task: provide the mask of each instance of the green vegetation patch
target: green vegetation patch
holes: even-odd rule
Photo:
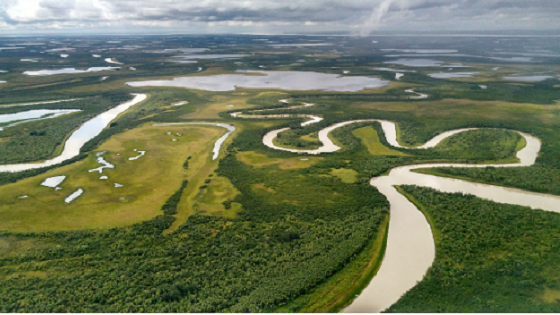
[[[167,235],[161,234],[173,223],[173,216],[160,216],[146,222],[128,227],[101,231],[83,231],[36,234],[2,234],[13,238],[38,240],[44,243],[63,243],[60,247],[43,249],[38,248],[17,256],[0,256],[0,311],[74,312],[256,312],[281,305],[309,290],[340,270],[377,235],[377,228],[386,216],[386,212],[366,208],[339,220],[319,220],[309,223],[290,214],[272,223],[223,218],[203,215],[193,215],[176,231]],[[42,272],[43,277],[31,277],[17,276],[29,271]]]
[[[375,130],[370,126],[366,126],[353,130],[352,133],[354,136],[358,137],[367,148],[369,153],[372,155],[385,155],[402,156],[406,155],[405,153],[398,151],[390,149],[385,146],[380,142],[379,137],[376,130]]]
[[[279,169],[287,170],[288,169],[293,169],[306,168],[311,166],[324,159],[321,157],[307,157],[285,158],[284,159],[278,158],[271,158],[264,154],[252,151],[237,152],[237,159],[244,163],[258,168],[261,167],[273,165],[277,165]]]
[[[489,312],[499,313],[504,312],[560,312],[560,305],[556,297],[560,286],[560,229],[560,215],[519,206],[500,204],[467,195],[439,193],[431,189],[412,186],[402,186],[404,191],[423,207],[432,219],[432,228],[438,232],[439,236],[436,240],[436,258],[426,277],[387,311],[402,313],[416,312],[445,313],[470,312],[474,313]]]
[[[237,203],[233,203],[232,201],[240,192],[233,186],[228,178],[217,176],[211,178],[211,179],[198,201],[199,202],[198,209],[200,213],[203,213],[215,215],[224,215],[230,218],[234,218],[237,212],[241,210],[241,205]]]
[[[538,166],[518,168],[499,168],[490,167],[483,169],[459,168],[445,168],[423,169],[414,170],[422,173],[440,176],[464,179],[466,180],[509,187],[514,187],[537,192],[560,195],[560,169],[549,168]]]
[[[332,169],[330,174],[334,176],[339,178],[344,183],[350,184],[356,182],[358,174],[359,173],[352,169],[339,168],[341,169]]]
[[[444,156],[454,156],[459,159],[472,160],[501,161],[519,162],[515,155],[521,136],[515,132],[506,130],[496,129],[482,129],[464,132],[450,137],[442,141],[441,143],[432,150]]]
[[[350,303],[369,283],[378,270],[381,265],[385,249],[389,218],[388,215],[380,226],[376,237],[340,271],[321,284],[310,292],[297,298],[286,305],[274,310],[276,312],[286,312],[321,313],[338,312]]]

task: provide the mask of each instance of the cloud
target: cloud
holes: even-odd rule
[[[188,26],[195,31],[219,25],[233,25],[240,28],[229,28],[232,32],[243,29],[258,32],[259,28],[276,27],[277,32],[282,33],[281,25],[288,29],[316,31],[327,28],[341,31],[356,30],[364,35],[374,30],[446,30],[463,29],[468,30],[491,29],[558,29],[560,25],[560,2],[548,0],[357,0],[350,1],[344,0],[200,0],[179,1],[175,0],[121,0],[117,1],[103,0],[0,0],[0,21],[16,30],[74,29],[78,30],[87,26],[91,32],[97,27],[108,27],[120,29],[130,29],[137,25],[158,26],[164,29],[183,29]]]

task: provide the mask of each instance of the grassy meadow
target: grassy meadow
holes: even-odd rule
[[[161,206],[180,184],[183,179],[198,176],[192,171],[182,169],[182,165],[187,156],[192,156],[191,169],[216,168],[216,162],[211,162],[210,152],[214,142],[223,132],[223,128],[194,126],[182,127],[154,127],[150,125],[145,125],[110,138],[84,160],[48,172],[39,176],[28,178],[9,185],[0,186],[0,213],[3,218],[0,229],[13,231],[32,232],[91,229],[104,229],[124,226],[148,220],[159,214]],[[104,169],[102,174],[87,171],[102,166],[96,162],[96,153],[107,151],[103,156],[108,162],[115,165],[115,169]],[[67,177],[58,190],[40,185],[46,178],[63,175]],[[65,204],[64,199],[80,187],[85,193],[69,204]],[[145,155],[132,162],[127,159],[138,155],[133,149],[146,151]],[[108,180],[99,180],[102,175],[109,176]],[[114,182],[125,186],[114,188]],[[23,199],[18,198],[25,195],[30,197]]]

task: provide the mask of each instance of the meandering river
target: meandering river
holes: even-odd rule
[[[443,163],[439,164],[422,164],[397,167],[391,170],[388,175],[372,178],[369,183],[378,189],[390,201],[390,218],[386,251],[380,268],[368,285],[342,312],[357,313],[365,312],[370,313],[383,311],[396,302],[405,293],[422,280],[435,258],[435,244],[430,226],[423,214],[405,197],[396,190],[395,185],[414,185],[432,188],[443,192],[469,194],[496,202],[518,205],[560,213],[560,196],[535,193],[517,189],[474,183],[463,180],[440,177],[412,172],[419,168],[453,167],[484,168],[489,166],[498,167],[526,167],[534,164],[541,147],[540,140],[531,135],[518,132],[526,141],[526,146],[516,153],[519,163],[482,165]],[[279,133],[291,128],[282,128],[268,132],[263,138],[263,144],[272,149],[302,154],[320,154],[340,150],[327,135],[332,131],[348,124],[374,121],[380,123],[389,144],[394,147],[410,149],[425,149],[435,147],[445,139],[459,133],[477,129],[478,128],[467,128],[447,131],[437,136],[418,147],[404,147],[398,143],[395,123],[387,120],[369,119],[347,121],[334,124],[319,131],[317,135],[323,146],[313,150],[298,150],[276,146],[273,141]],[[245,115],[239,112],[230,115],[240,118],[281,118],[292,117],[297,118],[306,117],[312,119],[301,124],[311,124],[316,122],[315,115],[255,115],[255,111],[247,111]],[[278,108],[283,110],[288,108]]]
[[[500,203],[519,205],[560,213],[560,196],[541,194],[511,188],[475,183],[463,180],[440,177],[412,172],[418,168],[457,167],[484,168],[489,166],[498,167],[526,167],[534,164],[541,147],[540,140],[531,135],[518,132],[526,141],[526,146],[516,153],[520,163],[484,165],[456,164],[449,163],[412,165],[397,167],[391,170],[388,175],[372,178],[369,183],[378,189],[390,202],[390,218],[386,251],[380,269],[363,291],[343,312],[380,312],[388,308],[422,279],[432,264],[435,257],[435,246],[431,229],[425,217],[415,206],[396,190],[396,185],[414,185],[432,188],[444,192],[453,193],[458,192],[473,195]],[[97,135],[119,114],[136,104],[146,99],[146,94],[135,94],[134,99],[105,112],[85,123],[71,135],[65,144],[62,154],[56,158],[36,163],[0,165],[0,172],[15,172],[55,165],[78,155],[81,148],[85,143]],[[475,129],[471,128],[453,130],[442,133],[418,147],[403,147],[398,143],[395,123],[388,120],[368,119],[347,121],[334,124],[319,131],[317,135],[323,146],[313,150],[297,150],[276,146],[273,141],[279,133],[290,128],[283,128],[271,131],[263,137],[263,144],[272,149],[302,154],[319,154],[340,150],[328,136],[331,131],[350,124],[362,122],[380,122],[388,143],[392,146],[411,150],[433,148],[450,136]],[[313,106],[313,103],[289,107],[231,113],[231,116],[238,118],[308,118],[300,125],[305,126],[321,121],[322,117],[317,115],[295,114],[266,114],[254,115],[258,112],[292,109]],[[154,124],[154,126],[189,125],[211,125],[226,128],[227,132],[215,142],[212,159],[217,159],[223,142],[236,130],[233,125],[209,122],[186,122],[181,123]]]

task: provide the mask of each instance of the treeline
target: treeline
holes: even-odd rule
[[[162,216],[150,221],[127,228],[104,231],[87,231],[52,233],[40,235],[16,235],[4,233],[3,237],[17,238],[23,241],[28,240],[47,245],[42,249],[31,250],[20,255],[1,257],[0,284],[1,282],[0,308],[1,312],[185,312],[254,312],[283,303],[307,291],[341,268],[351,257],[361,250],[363,244],[375,235],[382,213],[368,210],[353,214],[340,221],[318,221],[312,224],[300,221],[294,216],[287,216],[271,224],[222,219],[208,216],[193,216],[177,231],[167,236],[161,234],[173,222],[173,217]],[[26,275],[45,272],[45,278]]]
[[[478,84],[467,82],[453,81],[449,79],[437,79],[418,73],[408,73],[399,80],[402,82],[423,85],[414,87],[414,91],[430,95],[428,99],[415,100],[410,97],[414,94],[405,92],[406,88],[396,88],[389,90],[383,94],[349,93],[317,93],[313,94],[305,93],[293,93],[288,97],[298,100],[339,100],[362,101],[414,101],[418,102],[427,101],[440,100],[448,98],[459,99],[468,99],[478,101],[490,101],[499,100],[508,102],[521,103],[552,104],[560,97],[560,88],[556,87],[560,81],[552,79],[534,83],[529,83],[522,85],[509,84],[508,82],[498,81],[492,82],[484,82],[488,89],[481,89]],[[375,74],[383,74],[383,72],[379,72]]]
[[[560,305],[556,298],[559,290],[558,281],[560,274],[560,229],[560,214],[535,210],[525,207],[494,203],[468,195],[439,193],[431,189],[405,185],[402,189],[416,200],[433,220],[432,228],[440,235],[436,240],[436,258],[424,279],[402,297],[396,304],[389,308],[387,312],[406,313],[426,312],[457,313],[502,313],[521,312],[525,313],[548,312],[556,313],[560,311]]]
[[[541,166],[533,166],[535,167],[513,168],[497,168],[491,167],[487,168],[483,171],[469,168],[434,168],[435,174],[441,174],[456,177],[463,177],[482,181],[486,183],[497,184],[510,187],[514,187],[536,192],[560,195],[560,169],[548,168]]]
[[[177,207],[180,200],[183,192],[186,187],[188,184],[188,180],[183,180],[183,181],[179,189],[172,195],[168,198],[164,204],[161,209],[165,215],[173,215],[177,213]]]

